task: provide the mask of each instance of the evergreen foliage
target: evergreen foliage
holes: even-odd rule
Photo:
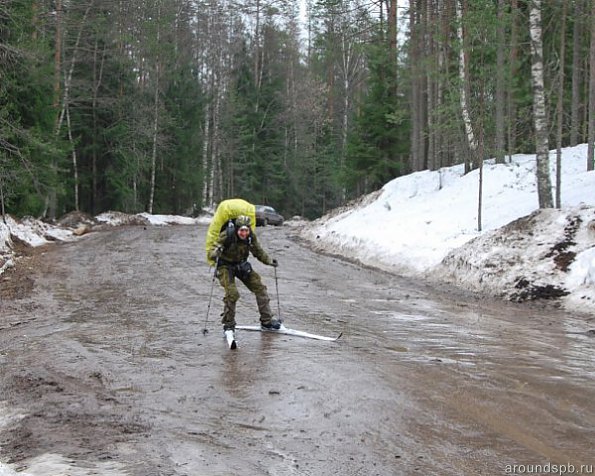
[[[407,166],[404,159],[407,155],[410,130],[405,111],[406,105],[396,93],[397,89],[396,72],[388,57],[390,51],[382,45],[375,44],[367,48],[369,71],[367,94],[361,99],[355,123],[354,131],[350,134],[350,142],[348,146],[348,165],[346,169],[346,186],[358,195],[375,190],[391,179],[402,174]]]
[[[504,58],[506,154],[535,151],[527,2],[496,2],[489,0],[443,2],[444,8],[412,2],[410,10],[399,9],[398,37],[390,39],[389,0],[380,9],[360,0],[320,0],[311,3],[308,31],[297,28],[297,10],[271,0],[241,1],[233,9],[225,2],[134,0],[127,2],[64,2],[59,16],[51,3],[14,0],[0,4],[0,189],[5,210],[15,215],[54,216],[77,208],[93,214],[108,210],[139,212],[151,209],[156,213],[195,214],[225,198],[242,197],[254,203],[271,204],[287,216],[298,214],[312,219],[400,175],[425,168],[436,168],[467,160],[469,145],[461,108],[462,92],[467,91],[469,122],[481,143],[483,159],[495,154],[497,80],[498,27],[505,32]],[[567,146],[574,126],[581,141],[586,140],[588,122],[590,15],[585,3],[577,0],[568,5],[566,29],[559,24],[562,2],[542,2],[546,103],[556,104],[560,69],[565,69],[562,143]],[[565,34],[566,64],[558,64],[562,30]],[[465,56],[466,74],[461,76],[460,52]],[[555,110],[550,106],[547,117],[553,125]]]

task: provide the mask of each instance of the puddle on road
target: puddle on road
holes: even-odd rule
[[[395,311],[393,306],[382,306],[383,299],[374,299],[375,308],[368,311],[383,321],[373,329],[365,331],[365,338],[374,337],[379,347],[388,351],[401,353],[399,359],[413,361],[474,366],[478,363],[483,367],[505,365],[528,369],[534,367],[533,362],[539,361],[535,368],[552,367],[552,373],[571,374],[581,379],[595,377],[595,352],[585,351],[593,346],[595,339],[586,332],[578,332],[586,324],[573,318],[568,318],[562,313],[545,313],[541,316],[527,316],[527,310],[517,323],[512,316],[503,320],[501,314],[494,314],[480,307],[475,311],[466,307],[454,313],[439,308],[433,303],[423,300],[405,303],[415,309],[414,313],[406,309]],[[543,326],[543,320],[549,320],[549,325]],[[371,348],[370,352],[377,353],[378,349]]]
[[[110,461],[104,462],[84,463],[84,467],[75,461],[59,454],[46,453],[32,458],[27,462],[26,471],[21,470],[16,465],[16,471],[4,466],[0,462],[0,476],[24,476],[47,475],[88,476],[94,476],[98,475],[107,476],[121,476],[128,473],[124,465]]]

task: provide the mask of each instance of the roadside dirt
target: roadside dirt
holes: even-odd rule
[[[203,332],[213,278],[203,256],[205,226],[133,227],[88,234],[74,243],[58,244],[33,251],[0,279],[0,461],[27,475],[215,476],[220,475],[477,475],[512,474],[513,465],[573,465],[576,474],[594,474],[592,444],[595,439],[595,388],[594,319],[551,310],[479,300],[448,289],[437,290],[333,257],[315,254],[292,239],[290,227],[257,229],[264,247],[279,260],[277,299],[274,270],[251,260],[269,288],[273,310],[279,308],[287,326],[325,335],[344,334],[338,342],[330,343],[285,336],[237,331],[239,349],[227,350],[219,323],[222,292],[215,282],[206,337]],[[259,323],[253,296],[240,285],[239,324]]]

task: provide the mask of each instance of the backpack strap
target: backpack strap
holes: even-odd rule
[[[226,238],[224,242],[224,247],[228,247],[232,242],[234,238],[235,232],[235,223],[234,219],[230,219],[226,223],[225,222],[221,228],[221,232],[225,231],[226,233]]]

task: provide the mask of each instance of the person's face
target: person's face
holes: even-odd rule
[[[238,234],[239,238],[243,240],[247,239],[250,234],[250,230],[249,227],[245,226],[243,226],[238,229]]]

